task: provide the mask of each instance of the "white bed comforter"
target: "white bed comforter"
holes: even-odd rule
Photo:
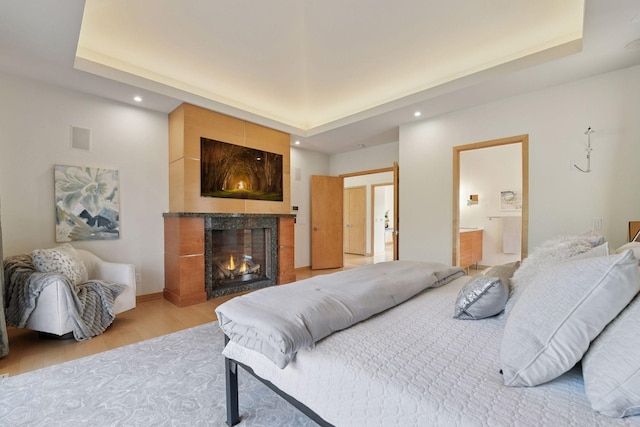
[[[434,262],[395,261],[369,265],[324,276],[318,276],[288,285],[268,288],[235,298],[219,306],[216,310],[220,327],[231,340],[265,355],[280,368],[284,368],[301,348],[311,348],[317,341],[403,302],[427,288],[440,286],[464,274],[463,269]]]
[[[296,358],[284,369],[278,368],[261,354],[230,342],[224,350],[226,356],[249,366],[259,375],[309,407],[327,421],[337,426],[595,426],[640,425],[640,416],[622,419],[613,419],[600,415],[591,408],[584,393],[582,377],[578,367],[548,384],[530,388],[504,387],[499,370],[499,352],[504,320],[499,318],[470,321],[452,319],[456,294],[469,278],[464,276],[443,287],[427,290],[397,307],[328,337],[318,343],[314,349],[299,351]]]

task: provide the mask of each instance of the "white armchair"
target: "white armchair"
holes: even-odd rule
[[[61,281],[55,281],[44,288],[38,297],[36,307],[31,314],[25,328],[59,336],[65,335],[72,332],[67,303]],[[89,279],[95,279],[104,280],[126,285],[126,289],[115,299],[114,313],[118,314],[136,307],[136,292],[135,269],[134,264],[129,264],[108,262],[85,250],[77,249],[78,254],[86,266]]]

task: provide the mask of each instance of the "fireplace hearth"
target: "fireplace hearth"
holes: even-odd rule
[[[163,294],[166,299],[179,306],[185,306],[202,302],[212,298],[236,294],[278,284],[295,281],[294,258],[294,229],[295,215],[286,214],[187,213],[186,213],[163,213],[165,224],[165,286]]]

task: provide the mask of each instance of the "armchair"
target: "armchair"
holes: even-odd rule
[[[44,288],[38,297],[36,307],[31,314],[25,328],[59,336],[70,334],[72,330],[67,303],[63,289],[64,284],[57,279]],[[96,279],[109,281],[125,285],[126,289],[115,299],[114,313],[118,314],[136,307],[136,292],[135,269],[133,264],[129,264],[108,262],[89,252],[81,249],[75,249],[85,265],[89,279]]]

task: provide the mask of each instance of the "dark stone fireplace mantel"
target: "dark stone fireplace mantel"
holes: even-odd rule
[[[295,281],[294,260],[294,229],[295,215],[287,214],[198,213],[181,212],[163,213],[165,225],[165,286],[163,294],[166,299],[179,306],[184,306],[206,301],[207,298],[233,294],[276,284],[282,284]],[[212,289],[211,264],[211,230],[239,229],[263,228],[269,230],[269,251],[272,264],[267,274],[267,279],[232,288]]]
[[[163,218],[180,217],[190,217],[213,218],[245,218],[249,219],[256,218],[291,218],[293,219],[297,216],[294,214],[277,214],[263,213],[265,214],[257,213],[209,213],[187,212],[170,212],[168,213],[163,213]]]

